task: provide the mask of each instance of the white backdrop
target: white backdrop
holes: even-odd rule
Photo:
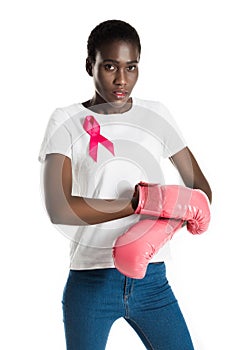
[[[202,236],[194,237],[184,232],[174,237],[172,244],[173,259],[168,265],[168,277],[182,308],[197,350],[234,349],[232,316],[234,311],[233,302],[234,288],[232,268],[233,236],[232,218],[233,200],[232,176],[233,136],[232,121],[234,114],[233,96],[234,64],[233,40],[234,26],[232,1],[200,0],[154,1],[134,2],[126,1],[110,2],[105,0],[84,2],[76,0],[8,0],[0,5],[1,61],[0,69],[1,99],[1,149],[2,153],[1,174],[1,224],[2,240],[0,248],[1,289],[0,308],[1,328],[0,347],[9,350],[19,348],[26,350],[65,349],[61,307],[62,291],[67,277],[69,262],[69,241],[51,225],[44,209],[40,192],[40,165],[37,159],[41,142],[49,116],[55,108],[90,98],[92,93],[92,81],[85,72],[86,43],[89,33],[94,26],[103,20],[115,18],[128,21],[138,30],[142,43],[142,54],[140,66],[140,76],[134,95],[142,98],[159,100],[168,107],[178,122],[191,148],[210,183],[213,190],[212,221],[208,232]],[[122,349],[145,349],[135,334],[124,321],[120,320],[114,324],[108,342],[107,350]]]

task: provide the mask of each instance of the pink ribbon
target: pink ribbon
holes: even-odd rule
[[[86,116],[83,126],[85,131],[90,135],[89,152],[89,154],[96,162],[97,160],[98,143],[100,143],[106,148],[114,155],[114,147],[113,143],[100,134],[100,126],[99,124],[93,116]]]

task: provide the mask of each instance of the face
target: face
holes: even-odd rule
[[[95,88],[95,94],[92,101],[94,105],[106,104],[105,105],[109,113],[118,113],[126,111],[131,107],[131,100],[130,96],[138,78],[138,74],[139,52],[137,46],[131,43],[123,41],[116,41],[109,44],[103,45],[96,55],[96,62],[91,65],[91,75],[93,76]]]

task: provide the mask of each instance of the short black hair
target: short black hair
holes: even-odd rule
[[[141,45],[139,36],[136,30],[129,24],[121,20],[107,20],[97,25],[91,32],[88,39],[87,46],[88,58],[91,62],[95,63],[97,50],[99,49],[103,43],[113,42],[115,40],[121,40],[129,42],[137,46],[140,56],[141,50]]]

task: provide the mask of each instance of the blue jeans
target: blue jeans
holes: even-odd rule
[[[146,348],[152,350],[194,350],[189,332],[177,301],[167,281],[165,267],[165,263],[152,263],[149,264],[146,276],[140,280],[125,277],[114,268],[91,270],[70,270],[68,279],[64,290],[63,299],[63,310],[66,342],[68,350],[105,350],[108,337],[111,327],[118,318],[123,317],[136,332],[141,339]]]

